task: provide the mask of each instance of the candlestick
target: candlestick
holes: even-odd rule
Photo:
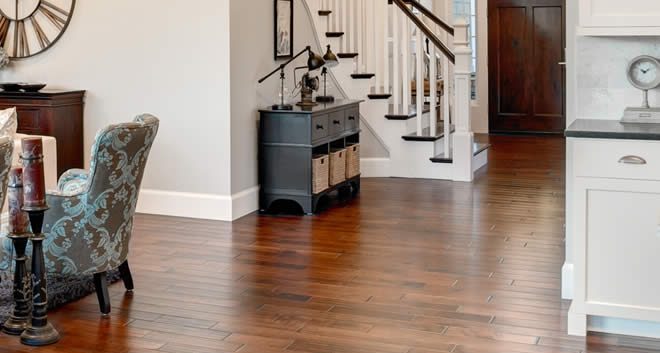
[[[13,313],[9,319],[5,322],[2,331],[7,334],[14,335],[20,335],[26,328],[29,320],[30,310],[29,303],[30,297],[30,282],[27,276],[26,265],[27,259],[25,255],[29,234],[27,233],[29,224],[27,215],[21,208],[23,204],[23,195],[22,172],[22,168],[13,168],[9,173],[8,199],[10,219],[9,228],[10,233],[8,236],[12,241],[16,252],[13,295],[15,305]]]
[[[26,211],[47,209],[45,197],[45,181],[43,161],[43,143],[41,137],[30,137],[22,139],[22,153],[21,158],[23,162],[24,207]]]

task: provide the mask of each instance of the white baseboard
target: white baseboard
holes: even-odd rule
[[[562,268],[562,279],[561,283],[562,287],[562,295],[561,293],[563,299],[569,300],[573,299],[573,281],[574,275],[573,264],[565,263]]]
[[[588,318],[587,329],[590,331],[621,335],[660,339],[660,323],[652,322],[621,319],[605,317],[589,316]]]
[[[230,196],[222,195],[191,193],[146,189],[141,190],[137,208],[138,213],[152,214],[170,216],[189,218],[225,221],[233,221],[258,209],[258,201],[259,187],[254,187]]]
[[[390,168],[390,158],[362,158],[360,162],[361,173],[361,177],[366,178],[391,177]]]

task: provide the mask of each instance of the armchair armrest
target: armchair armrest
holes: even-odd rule
[[[71,169],[63,173],[58,182],[58,190],[54,192],[48,192],[55,195],[64,196],[70,196],[77,195],[82,193],[86,190],[89,173],[88,171],[81,169]]]

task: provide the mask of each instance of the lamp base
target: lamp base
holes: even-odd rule
[[[272,110],[293,110],[293,106],[289,104],[276,104],[271,107]]]
[[[313,101],[302,101],[295,104],[298,106],[303,107],[313,107],[318,105],[319,104]]]
[[[324,103],[328,103],[336,101],[334,100],[336,99],[332,96],[317,96],[316,99],[317,102]]]

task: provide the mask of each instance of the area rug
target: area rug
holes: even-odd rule
[[[95,292],[95,288],[92,275],[84,276],[74,276],[48,275],[48,284],[49,309],[54,309],[82,298]],[[0,277],[2,281],[0,284],[0,324],[6,321],[12,313],[13,307],[13,289],[12,274],[8,273],[2,273]],[[113,271],[108,274],[108,280],[112,283],[117,282],[120,278],[119,271]]]

